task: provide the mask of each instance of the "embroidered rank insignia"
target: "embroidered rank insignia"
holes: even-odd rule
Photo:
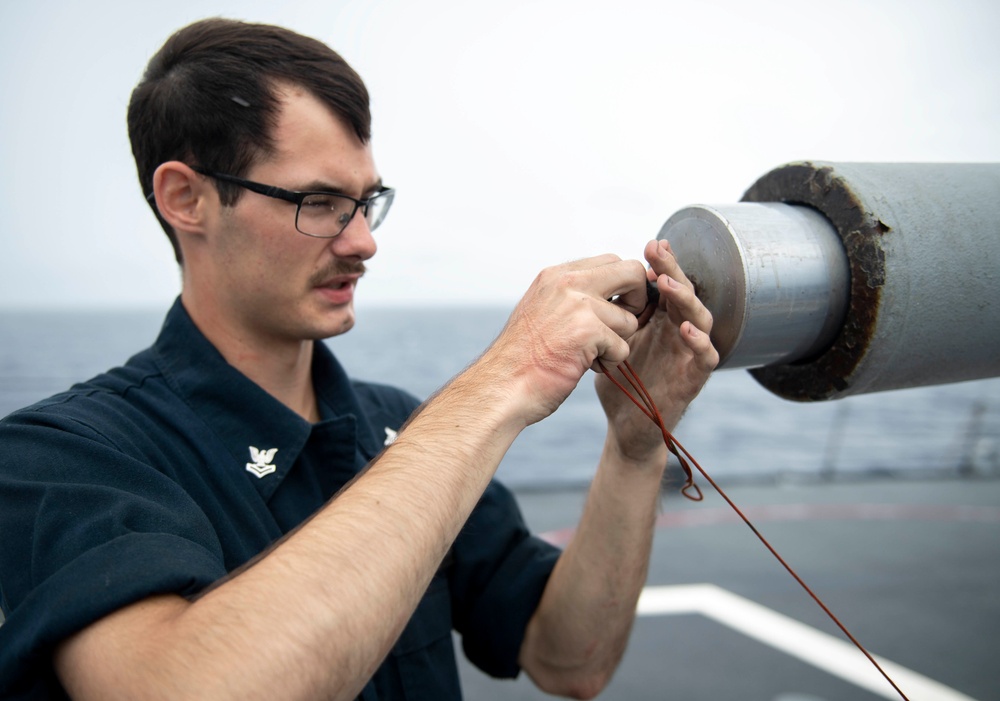
[[[383,445],[387,447],[391,445],[397,438],[398,432],[388,427],[385,427],[385,431],[386,437]]]
[[[276,466],[271,463],[278,449],[274,448],[266,450],[260,450],[253,446],[249,446],[250,455],[253,462],[246,463],[246,470],[259,478],[261,478],[276,471]]]

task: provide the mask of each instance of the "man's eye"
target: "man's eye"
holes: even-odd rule
[[[318,209],[336,209],[343,200],[340,198],[330,195],[311,195],[302,202],[303,208]]]

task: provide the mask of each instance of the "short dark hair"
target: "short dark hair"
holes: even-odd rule
[[[282,82],[308,90],[343,119],[364,144],[369,141],[371,124],[368,92],[359,75],[337,53],[319,41],[276,26],[216,18],[196,22],[174,33],[151,59],[142,78],[132,93],[127,118],[129,135],[141,187],[172,244],[178,263],[183,259],[173,228],[160,216],[151,197],[154,170],[162,163],[175,160],[242,177],[250,167],[273,151],[272,132],[277,121],[280,104],[275,90]],[[237,186],[216,182],[221,202],[227,206],[236,203],[242,191]]]

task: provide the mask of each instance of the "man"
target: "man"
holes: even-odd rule
[[[0,578],[6,622],[0,629],[0,693],[27,698],[421,698],[460,697],[450,630],[459,630],[467,656],[491,675],[514,676],[522,668],[547,692],[590,698],[605,685],[622,655],[645,574],[666,451],[658,430],[604,379],[597,388],[609,421],[608,435],[576,537],[562,555],[527,533],[511,496],[491,476],[519,431],[554,411],[598,359],[610,367],[629,357],[647,381],[668,423],[674,424],[718,361],[707,335],[712,321],[664,243],[649,242],[644,253],[649,266],[607,255],[543,270],[514,310],[503,332],[478,360],[423,405],[388,387],[350,381],[320,340],[352,328],[354,291],[376,247],[372,234],[392,203],[371,157],[367,92],[357,75],[327,46],[280,28],[211,19],[180,30],[153,58],[129,106],[129,129],[141,183],[183,266],[182,290],[155,345],[122,367],[4,419],[0,465]],[[660,303],[646,309],[646,279],[656,283]],[[383,450],[384,427],[399,436]]]

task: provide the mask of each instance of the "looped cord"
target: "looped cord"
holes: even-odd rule
[[[882,675],[904,701],[910,701],[907,697],[867,650],[848,630],[832,612],[777,552],[737,506],[700,465],[697,461],[673,436],[666,428],[663,419],[650,394],[630,364],[626,361],[617,369],[636,393],[635,396],[620,382],[614,378],[599,358],[597,364],[608,379],[634,403],[661,431],[668,450],[677,457],[686,477],[685,485],[679,490],[687,498],[693,501],[701,501],[704,497],[699,487],[695,482],[693,473],[687,461],[691,462],[716,491],[738,515],[763,544],[806,592]]]

